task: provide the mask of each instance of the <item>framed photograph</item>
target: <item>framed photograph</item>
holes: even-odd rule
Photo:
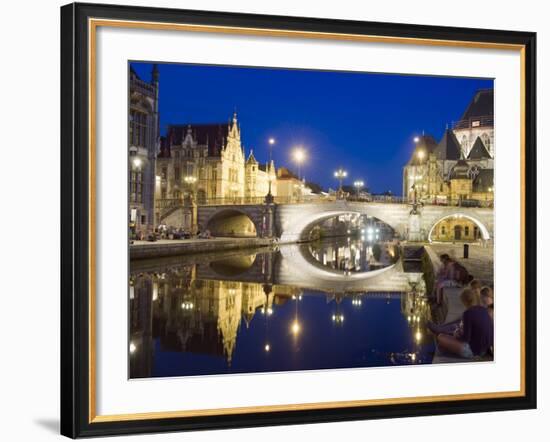
[[[536,238],[535,33],[73,3],[61,8],[61,216],[61,433],[70,437],[241,427],[536,408]]]

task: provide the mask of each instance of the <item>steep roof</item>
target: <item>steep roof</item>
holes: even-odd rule
[[[461,147],[452,130],[447,129],[445,132],[441,140],[438,145],[434,151],[434,152],[438,160],[456,160],[460,159],[461,153]]]
[[[258,164],[258,162],[255,158],[253,152],[253,151],[251,148],[249,156],[246,162],[248,164]]]
[[[280,167],[277,171],[277,178],[280,179],[298,179],[297,175],[290,171],[288,168],[284,167]]]
[[[475,192],[487,192],[494,187],[494,169],[481,169],[478,174],[474,180],[472,186],[472,190]]]
[[[471,150],[468,156],[468,159],[477,160],[486,159],[490,159],[491,157],[488,151],[480,137],[477,137]]]
[[[494,89],[482,89],[477,91],[471,102],[469,104],[461,118],[461,120],[466,120],[483,116],[492,116],[494,113]]]
[[[227,123],[213,123],[211,124],[181,124],[168,126],[167,134],[166,136],[170,146],[181,144],[186,135],[189,128],[193,137],[199,145],[206,145],[208,148],[208,156],[219,156],[222,148],[225,144],[228,134],[229,128]]]

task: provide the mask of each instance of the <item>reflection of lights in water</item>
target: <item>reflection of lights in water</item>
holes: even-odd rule
[[[344,320],[344,316],[343,314],[339,314],[337,315],[333,314],[332,317],[333,322],[338,323],[342,323]]]
[[[158,299],[158,285],[157,283],[153,283],[152,296],[152,300],[155,301]]]
[[[415,338],[418,343],[420,341],[422,337],[422,334],[418,329],[415,334]]]
[[[267,314],[270,315],[274,314],[273,313],[273,311],[271,307],[270,306],[267,310]]]
[[[181,304],[181,308],[185,310],[189,310],[193,309],[194,305],[192,302],[184,302]]]
[[[352,301],[352,305],[358,306],[362,305],[362,300],[360,299],[353,299]]]
[[[408,316],[407,317],[408,322],[411,322],[411,318],[412,319],[410,315]]]
[[[299,323],[296,321],[294,321],[291,327],[291,330],[294,335],[296,335],[300,332],[301,328]]]
[[[270,345],[268,344],[266,344],[264,348],[265,351],[268,352],[270,351]]]
[[[416,359],[416,355],[415,353],[411,353],[411,354],[410,356],[412,361],[415,361]]]
[[[136,350],[137,349],[136,345],[132,342],[130,342],[129,349],[130,353],[133,354]]]

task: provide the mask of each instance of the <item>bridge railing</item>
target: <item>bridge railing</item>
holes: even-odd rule
[[[215,205],[258,205],[265,204],[266,200],[265,196],[261,197],[233,197],[209,198],[197,201],[197,204],[202,206]],[[273,196],[273,202],[277,204],[289,204],[312,203],[334,201],[336,198],[329,198],[316,195],[306,195],[301,197],[295,196]]]
[[[318,195],[306,195],[301,197],[291,196],[277,196],[273,198],[273,203],[280,204],[329,203],[339,200],[343,200],[351,202],[369,202],[389,204],[412,204],[412,201],[405,197],[397,196],[373,195],[366,197],[350,195],[343,197],[338,197],[333,194],[320,196]],[[263,205],[266,201],[266,197],[225,197],[221,198],[210,198],[194,200],[200,206],[247,205]],[[424,205],[437,206],[444,206],[489,208],[493,207],[493,200],[459,199],[441,201],[436,199],[432,200],[425,199],[418,202]],[[184,198],[169,198],[167,199],[157,199],[155,203],[156,208],[162,211],[180,207],[184,207]]]

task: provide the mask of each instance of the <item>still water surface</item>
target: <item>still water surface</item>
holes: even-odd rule
[[[429,315],[429,309],[422,295],[415,292],[369,292],[365,282],[365,290],[339,291],[325,290],[313,281],[305,281],[298,286],[281,283],[289,271],[284,258],[286,245],[276,250],[257,250],[161,260],[132,262],[130,278],[130,331],[129,354],[131,378],[179,376],[383,366],[430,363],[433,351],[432,339],[425,334],[425,322]],[[375,260],[372,245],[358,239],[344,238],[303,245],[298,248],[304,262],[334,278],[356,276],[392,265],[392,258],[382,242],[382,253]]]

